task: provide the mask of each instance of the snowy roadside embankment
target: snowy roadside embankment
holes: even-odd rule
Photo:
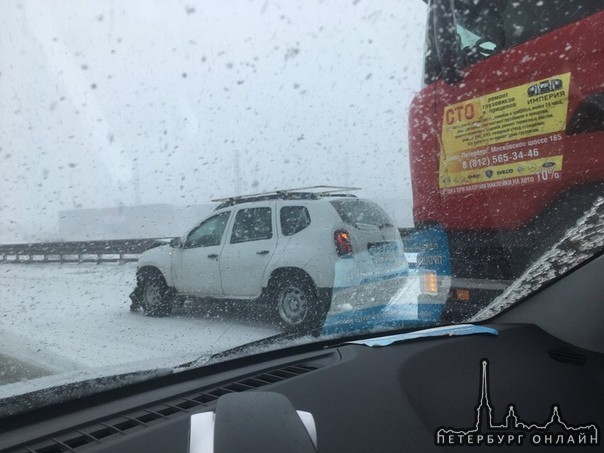
[[[275,334],[276,330],[267,323],[247,321],[244,308],[231,306],[223,310],[208,305],[188,306],[178,310],[169,318],[153,318],[129,311],[129,295],[134,285],[136,264],[82,264],[0,264],[0,299],[3,303],[0,318],[0,352],[6,355],[56,373],[111,366],[134,362],[157,360],[164,363],[164,357],[193,357],[223,350]]]

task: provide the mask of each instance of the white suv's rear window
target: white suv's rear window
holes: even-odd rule
[[[308,227],[311,221],[309,213],[305,206],[286,206],[281,208],[280,213],[281,231],[284,236],[290,236],[299,232]]]
[[[392,226],[391,220],[385,212],[377,204],[366,201],[355,199],[349,200],[335,200],[330,202],[335,208],[343,222],[356,227],[371,226],[379,227]]]

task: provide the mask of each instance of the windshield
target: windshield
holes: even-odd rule
[[[491,0],[456,0],[455,5],[455,13],[457,21],[457,29],[461,36],[461,45],[463,49],[481,40],[492,43],[492,48],[500,50],[518,45],[538,36],[579,20],[604,9],[604,5],[599,0],[555,0],[547,2],[540,0],[513,0],[509,1]]]
[[[601,2],[564,2],[418,1],[147,1],[143,2],[11,0],[5,3],[0,30],[0,160],[2,164],[0,212],[0,399],[49,388],[58,400],[65,384],[120,374],[144,372],[143,378],[256,353],[261,348],[285,349],[293,345],[337,341],[491,318],[602,251],[604,161],[602,157],[604,60]],[[576,251],[571,261],[559,248]],[[573,264],[557,268],[555,259]]]
[[[440,30],[441,25],[435,25],[434,19],[443,14],[454,16],[454,22],[450,22],[451,32],[455,31],[458,40],[454,43],[459,65],[465,67],[503,51],[530,41],[535,38],[569,24],[580,23],[581,19],[604,10],[604,4],[599,0],[551,0],[547,2],[540,0],[455,0],[452,4],[452,12],[442,8],[443,1],[431,1],[433,11],[427,27],[433,27],[426,37],[427,50],[424,76],[427,84],[439,77],[442,69],[438,57],[440,46],[450,44],[451,40],[440,35],[441,30],[433,40],[434,30]]]

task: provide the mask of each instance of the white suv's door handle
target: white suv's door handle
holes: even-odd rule
[[[265,255],[269,253],[269,250],[264,250],[256,252],[256,254],[261,255]]]
[[[210,254],[209,253],[208,258],[212,259],[216,259],[218,258],[218,254]]]

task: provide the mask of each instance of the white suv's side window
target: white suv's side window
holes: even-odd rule
[[[265,207],[260,207],[256,208],[250,208],[238,210],[235,220],[232,231],[230,242],[235,243],[269,239],[272,238],[272,212],[271,208]]]
[[[190,232],[184,244],[184,248],[189,248],[213,246],[220,245],[222,238],[230,213],[231,212],[224,212],[211,217]]]
[[[304,206],[285,206],[280,209],[280,217],[281,231],[284,236],[291,236],[303,230],[309,226],[311,222],[310,215],[307,208]]]

